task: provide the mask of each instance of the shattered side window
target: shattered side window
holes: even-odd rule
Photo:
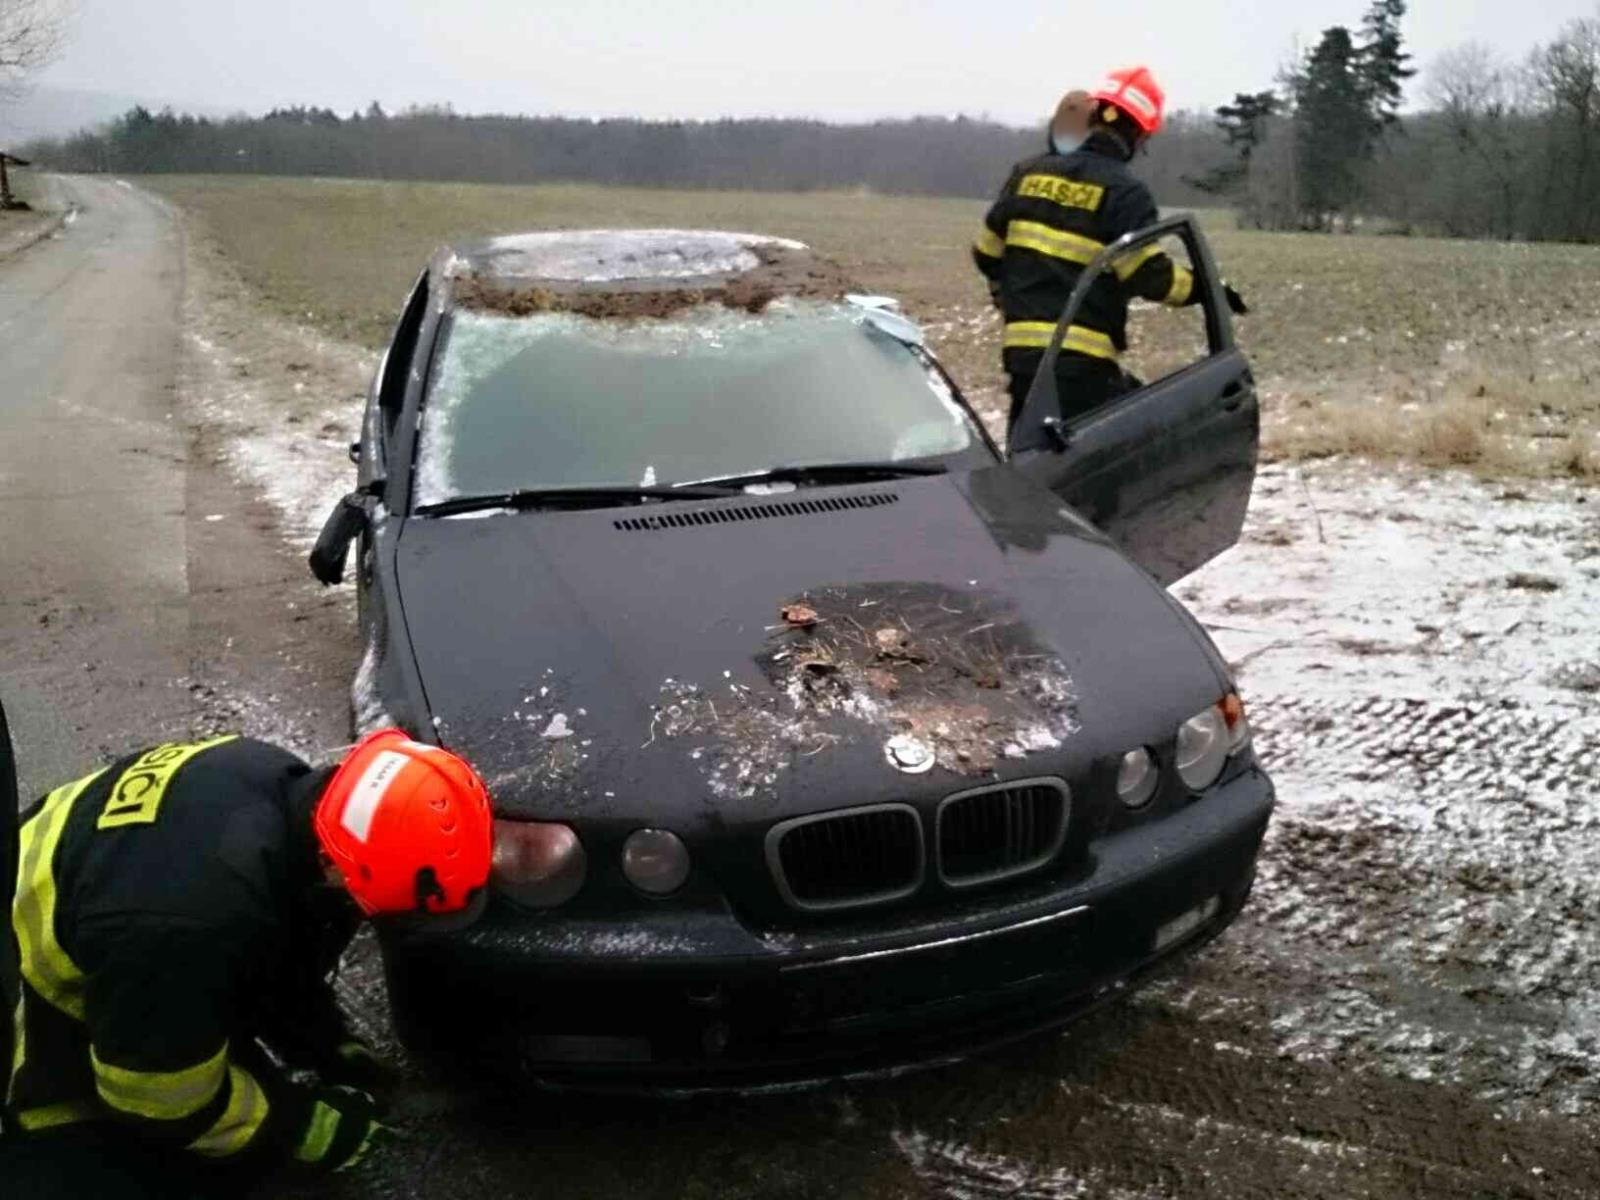
[[[964,410],[904,344],[871,326],[860,313],[837,305],[784,301],[757,315],[709,303],[669,318],[599,319],[559,312],[520,317],[466,310],[453,313],[430,383],[419,447],[416,503],[429,504],[458,497],[546,487],[659,485],[762,470],[780,464],[904,460],[959,453],[979,441]]]

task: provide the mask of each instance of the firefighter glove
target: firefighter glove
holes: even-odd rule
[[[390,1100],[399,1083],[398,1073],[394,1065],[365,1043],[354,1038],[347,1038],[340,1043],[334,1053],[321,1066],[319,1073],[326,1084],[352,1087],[371,1094],[375,1098],[381,1112],[386,1111]]]
[[[319,1090],[315,1093],[305,1129],[293,1153],[294,1159],[308,1169],[319,1172],[339,1172],[354,1168],[374,1149],[394,1139],[393,1131],[379,1121],[376,1102],[370,1094],[355,1088],[341,1086]]]
[[[1247,315],[1251,310],[1244,300],[1242,296],[1232,285],[1225,282],[1223,288],[1228,307],[1235,315]]]

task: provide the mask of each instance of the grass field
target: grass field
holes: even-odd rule
[[[1253,233],[1235,230],[1225,214],[1204,214],[1217,259],[1255,308],[1237,327],[1263,384],[1267,452],[1282,458],[1349,453],[1469,467],[1489,473],[1600,475],[1600,247],[1505,245],[1414,239]],[[193,214],[268,306],[347,340],[380,346],[406,291],[432,248],[454,239],[514,230],[608,226],[684,226],[746,229],[800,238],[840,261],[867,287],[897,295],[928,327],[941,356],[980,406],[993,414],[1000,399],[996,323],[966,251],[984,206],[970,201],[846,193],[782,194],[679,192],[564,185],[517,187],[249,178],[152,177],[141,181]],[[1149,314],[1142,342],[1167,339],[1162,315]]]
[[[36,206],[42,202],[41,180],[35,170],[23,168],[9,168],[8,177],[14,195],[19,199]]]

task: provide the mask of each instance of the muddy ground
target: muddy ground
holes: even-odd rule
[[[1055,1037],[934,1073],[797,1096],[659,1104],[508,1099],[410,1071],[398,1146],[356,1174],[294,1193],[306,1197],[670,1196],[1151,1198],[1600,1196],[1600,790],[1594,747],[1600,743],[1600,498],[1573,485],[1481,483],[1462,476],[1385,471],[1342,461],[1264,469],[1243,544],[1176,591],[1206,620],[1236,669],[1281,800],[1254,902],[1228,936],[1160,985]],[[188,242],[179,405],[191,437],[192,520],[260,564],[256,589],[229,582],[193,676],[197,728],[228,724],[326,758],[344,741],[355,639],[348,591],[318,592],[298,574],[304,546],[351,473],[341,450],[353,434],[371,355],[263,313],[205,243]],[[340,981],[359,1023],[391,1047],[373,953],[360,945]]]

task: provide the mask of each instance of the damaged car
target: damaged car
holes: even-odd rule
[[[1181,217],[1117,244],[1121,254],[1165,236],[1185,243],[1203,293],[1207,349],[1191,367],[1063,423],[1048,361],[1006,448],[994,442],[908,318],[799,243],[747,234],[661,230],[533,233],[442,250],[418,280],[375,379],[357,446],[358,486],[331,515],[311,560],[323,582],[340,582],[353,549],[364,655],[352,693],[358,728],[393,723],[470,759],[488,782],[497,818],[491,903],[476,926],[448,933],[389,930],[382,945],[397,1025],[409,1046],[552,1086],[682,1089],[768,1086],[949,1061],[988,1045],[1056,1027],[1122,994],[1225,928],[1245,904],[1274,799],[1229,669],[1199,625],[1165,589],[1237,540],[1254,476],[1258,403],[1199,227]],[[1063,314],[1051,361],[1082,297]]]

